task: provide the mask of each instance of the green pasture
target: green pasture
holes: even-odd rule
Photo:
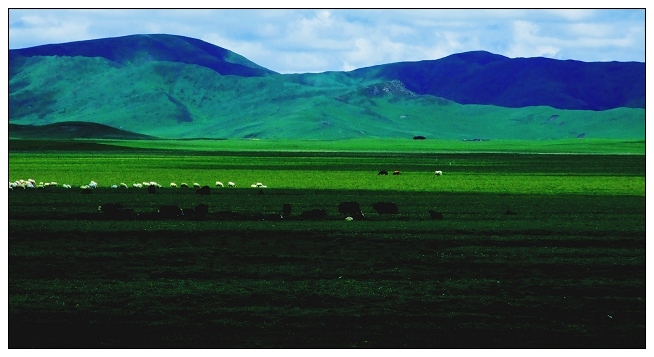
[[[645,195],[644,156],[636,155],[541,155],[519,154],[439,154],[373,155],[363,153],[342,155],[319,153],[257,153],[248,155],[226,152],[200,155],[169,153],[163,154],[141,153],[57,153],[51,154],[11,153],[9,157],[9,181],[32,178],[38,182],[56,182],[60,185],[66,183],[78,187],[95,180],[103,188],[126,183],[131,191],[133,183],[156,182],[169,189],[170,182],[206,185],[215,188],[215,182],[234,182],[238,188],[249,188],[252,184],[260,182],[272,189],[302,189],[443,192],[467,192],[521,194],[576,194]],[[379,170],[400,171],[401,175],[378,176]],[[434,170],[444,171],[443,177],[434,176]]]
[[[280,144],[275,151],[254,146],[242,151],[229,149],[230,141],[165,143],[115,142],[110,145],[76,141],[71,143],[52,143],[40,152],[33,149],[35,142],[22,142],[21,150],[10,143],[9,180],[26,179],[59,183],[59,187],[8,192],[8,309],[10,348],[645,348],[645,155],[475,152],[327,150],[307,151],[303,143],[296,152]],[[155,212],[162,204],[190,208],[202,203],[209,205],[207,219],[160,219]],[[138,214],[133,220],[110,219],[97,210],[99,205],[118,201]],[[336,211],[339,202],[359,202],[366,219],[349,223]],[[195,189],[169,188],[169,182],[195,182],[213,187],[209,196],[197,195]],[[399,215],[380,215],[372,209],[373,202],[396,202]],[[165,186],[152,195],[131,185],[143,181],[155,181]],[[323,208],[328,215],[323,219],[301,219],[300,212]],[[281,213],[283,204],[292,204],[292,214],[285,220],[267,218]],[[85,195],[79,186],[94,180],[101,187]],[[215,188],[215,181],[236,182],[237,188]],[[377,176],[378,170],[401,170],[401,175]],[[444,220],[431,220],[427,210],[443,212]],[[238,219],[220,218],[222,210],[239,213]],[[265,190],[248,187],[256,181],[269,186]],[[129,189],[108,188],[124,181]],[[76,187],[62,189],[63,182]]]

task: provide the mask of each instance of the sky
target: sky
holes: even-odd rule
[[[292,8],[256,9],[19,9],[19,1],[14,8],[8,7],[8,40],[9,50],[48,44],[139,34],[163,33],[193,37],[230,50],[266,68],[281,73],[315,73],[329,71],[346,71],[385,63],[439,59],[455,53],[482,50],[510,57],[545,57],[564,60],[597,61],[645,61],[645,9],[372,9],[298,9]]]

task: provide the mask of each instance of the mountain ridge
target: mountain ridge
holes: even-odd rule
[[[547,139],[565,137],[644,137],[644,63],[562,61],[539,58],[513,59],[483,51],[464,52],[436,60],[391,63],[342,72],[278,74],[226,49],[196,39],[173,35],[132,35],[119,37],[40,46],[9,51],[9,122],[24,125],[42,125],[65,121],[93,122],[147,135],[172,138],[206,137],[297,138],[411,137],[417,135],[447,138],[512,138]]]

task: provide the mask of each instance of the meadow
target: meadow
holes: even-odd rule
[[[73,184],[73,190],[56,187],[8,192],[9,348],[645,348],[645,155],[639,149],[613,142],[580,149],[581,154],[569,154],[572,144],[545,153],[509,152],[514,145],[470,152],[415,149],[416,141],[396,152],[364,145],[308,150],[309,145],[288,143],[267,148],[229,149],[230,141],[149,143],[143,142],[45,143],[22,141],[10,142],[9,178]],[[162,204],[190,208],[207,203],[210,213],[202,219],[188,218],[163,219],[155,213]],[[98,211],[98,206],[118,202],[138,213],[133,219],[116,220]],[[339,202],[358,201],[366,219],[347,222],[337,210]],[[195,182],[211,186],[211,195],[197,195],[195,189],[169,188],[168,183]],[[373,202],[396,202],[398,215],[380,215],[372,209]],[[157,181],[163,186],[154,194],[130,186],[143,181]],[[302,219],[301,212],[323,208],[327,215],[319,219]],[[77,186],[96,180],[100,187],[85,195]],[[292,213],[283,219],[271,219],[281,214],[284,203],[292,205]],[[402,175],[377,176],[378,170],[400,170]],[[237,183],[236,188],[215,188],[216,181]],[[443,220],[431,220],[428,209],[443,213]],[[109,185],[127,182],[129,189],[109,189]],[[265,189],[249,188],[255,181],[269,186]]]

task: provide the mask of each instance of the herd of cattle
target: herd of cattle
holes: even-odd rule
[[[318,220],[327,219],[328,215],[325,209],[314,209],[302,212],[294,216],[292,214],[292,205],[287,203],[283,205],[281,214],[246,214],[230,211],[219,211],[210,216],[208,205],[203,203],[191,208],[181,208],[176,205],[161,205],[156,212],[149,212],[138,214],[131,208],[125,207],[120,203],[107,203],[98,207],[98,211],[101,212],[103,218],[120,220],[139,219],[171,219],[204,220],[211,218],[226,220],[268,220],[277,221],[293,219],[306,220]],[[341,219],[348,221],[359,220],[364,220],[365,216],[359,203],[351,201],[338,204],[338,211]],[[392,202],[377,202],[372,204],[372,207],[378,215],[393,215],[400,214],[397,205]],[[431,219],[436,220],[443,220],[443,213],[430,210],[428,212]]]
[[[283,204],[282,214],[256,215],[251,215],[228,211],[220,211],[210,216],[207,204],[201,204],[191,208],[183,208],[173,205],[163,205],[155,212],[146,212],[138,214],[131,208],[125,207],[120,203],[108,203],[97,207],[104,218],[121,220],[132,219],[182,219],[203,220],[213,217],[218,219],[245,220],[287,220],[292,218],[309,220],[328,219],[326,209],[315,209],[303,212],[291,217],[291,204]],[[358,202],[343,202],[338,205],[339,218],[349,221],[366,219]],[[9,189],[13,190],[17,188],[28,189],[52,187],[58,187],[58,182],[37,183],[34,179],[9,181]],[[395,215],[400,214],[397,205],[392,202],[377,202],[372,205],[372,209],[379,215]],[[195,193],[202,195],[210,195],[211,189],[208,185],[202,186],[198,183],[190,185],[183,183],[178,186],[176,183],[170,183],[170,188],[187,188],[192,187],[196,188]],[[154,194],[163,186],[155,182],[141,182],[131,185],[135,188],[147,188],[147,193]],[[83,194],[91,194],[98,186],[98,182],[93,181],[80,187]],[[434,220],[443,220],[443,214],[429,209],[429,217]],[[228,182],[226,186],[218,180],[215,184],[216,187],[236,187],[235,182]],[[110,185],[111,189],[128,188],[126,183]],[[268,187],[262,183],[256,182],[249,187],[261,189]],[[389,175],[388,171],[381,169],[377,175]],[[392,175],[401,175],[401,171],[392,171]],[[443,171],[435,171],[435,176],[441,176]],[[70,184],[63,184],[63,188],[72,188]],[[259,190],[259,194],[263,194],[263,190]]]

